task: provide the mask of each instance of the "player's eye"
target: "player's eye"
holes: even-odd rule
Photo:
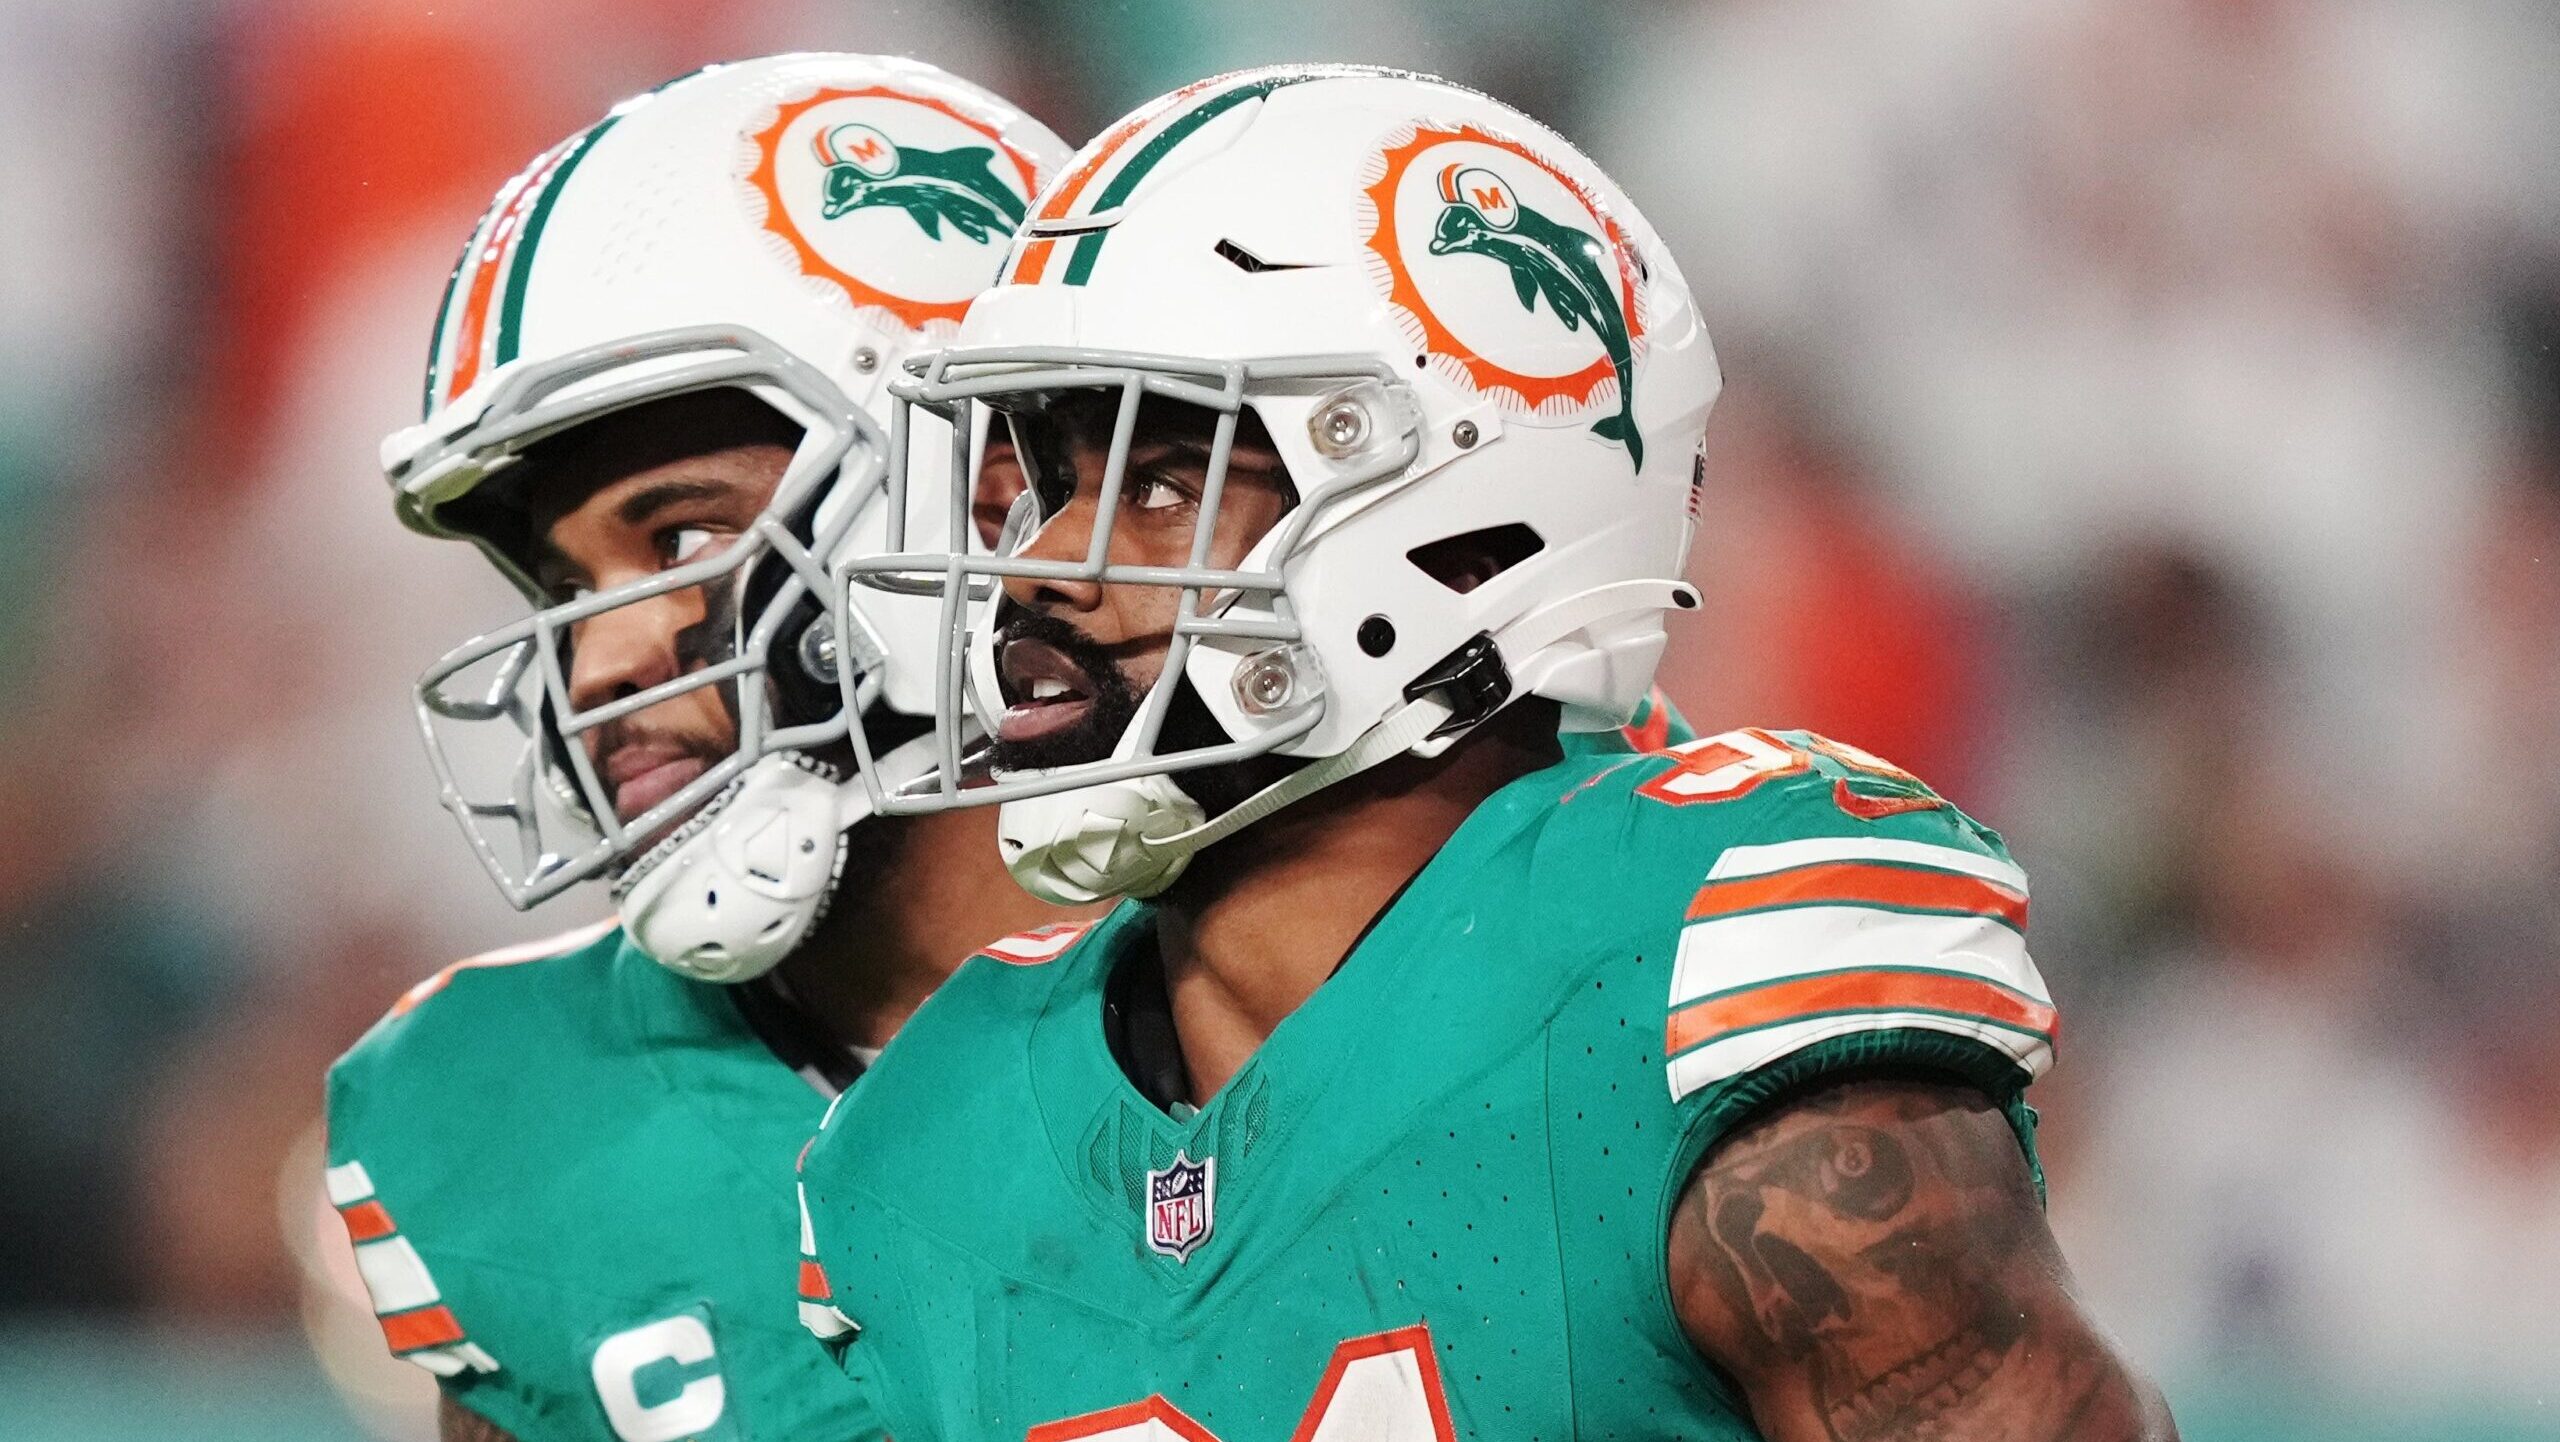
[[[669,566],[681,565],[710,554],[716,542],[725,543],[709,529],[698,527],[677,527],[662,533],[659,544],[662,554],[662,563]]]
[[[1205,474],[1205,458],[1195,458],[1178,451],[1168,455],[1136,461],[1131,465],[1125,489],[1128,504],[1137,511],[1161,511],[1197,502]]]
[[[536,575],[535,580],[543,595],[547,605],[566,605],[582,599],[592,594],[592,588],[581,579],[563,574],[554,573],[546,575]]]
[[[1142,473],[1133,477],[1130,489],[1130,502],[1136,510],[1146,511],[1167,509],[1181,504],[1188,499],[1187,494],[1174,482],[1159,475]]]

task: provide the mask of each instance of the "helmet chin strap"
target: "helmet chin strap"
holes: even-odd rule
[[[1026,891],[1058,905],[1080,905],[1116,896],[1146,898],[1159,894],[1179,879],[1192,855],[1284,808],[1401,754],[1436,755],[1458,738],[1434,734],[1455,715],[1452,705],[1434,692],[1413,698],[1368,729],[1346,749],[1283,777],[1213,819],[1165,773],[1003,804],[998,828],[1010,871]],[[1624,615],[1696,606],[1696,592],[1682,581],[1639,580],[1595,587],[1528,613],[1492,634],[1498,651],[1532,665],[1542,650],[1589,626]]]
[[[1422,744],[1453,713],[1446,703],[1427,697],[1406,704],[1344,751],[1289,774],[1213,819],[1166,774],[1155,774],[1064,793],[1005,803],[1000,809],[999,831],[1009,868],[1019,884],[1034,895],[1060,905],[1081,905],[1116,896],[1151,897],[1173,885],[1197,851],[1305,797]]]
[[[762,976],[787,957],[823,919],[833,899],[846,855],[846,832],[874,814],[870,788],[796,752],[764,758],[638,862],[615,886],[616,905],[633,944],[660,964],[695,980],[732,984]],[[879,756],[875,770],[893,786],[928,773],[939,755],[930,732]]]

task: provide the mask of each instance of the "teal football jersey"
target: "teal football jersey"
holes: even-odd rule
[[[1881,1065],[1960,1077],[2000,1101],[2033,1159],[2025,1086],[2050,1060],[2053,1008],[2025,950],[2026,882],[1997,837],[1877,757],[1806,734],[1745,730],[1642,755],[1600,749],[1516,781],[1481,805],[1315,993],[1202,1108],[1159,1109],[1128,1080],[1106,1036],[1107,989],[1116,969],[1153,945],[1151,911],[1126,903],[1086,930],[1055,928],[990,947],[919,1011],[865,1082],[837,1104],[803,1161],[804,1286],[849,1375],[899,1441],[1450,1442],[1455,1438],[1752,1439],[1744,1405],[1683,1337],[1668,1289],[1665,1244],[1673,1202],[1706,1150],[1763,1100],[1822,1075]]]
[[[524,1441],[672,1442],[676,1439],[847,1439],[877,1435],[858,1421],[861,1400],[806,1334],[793,1303],[771,1281],[799,1252],[797,1215],[786,1172],[825,1108],[827,1098],[753,1034],[729,989],[681,979],[629,946],[618,929],[601,929],[458,964],[414,988],[330,1072],[328,1181],[392,1350],[436,1373],[451,1396]]]

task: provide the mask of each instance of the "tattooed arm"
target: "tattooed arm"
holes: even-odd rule
[[[514,1438],[501,1427],[453,1400],[452,1396],[440,1394],[438,1412],[438,1442],[517,1442]]]
[[[1960,1086],[1862,1078],[1788,1100],[1718,1145],[1688,1182],[1669,1229],[1671,1279],[1680,1320],[1695,1347],[1741,1385],[1758,1426],[1774,1442],[2175,1442],[2175,1427],[2157,1390],[2128,1366],[2080,1306],[2007,1121],[1979,1092]]]

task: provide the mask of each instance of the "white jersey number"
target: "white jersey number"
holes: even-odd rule
[[[1453,1442],[1454,1431],[1428,1327],[1418,1324],[1382,1334],[1339,1343],[1293,1436],[1306,1442]],[[1220,1442],[1216,1435],[1158,1394],[1138,1402],[1033,1427],[1025,1442]]]
[[[1773,778],[1797,775],[1812,769],[1815,752],[1824,755],[1868,779],[1885,784],[1891,794],[1880,796],[1852,789],[1844,778],[1833,786],[1833,802],[1851,816],[1872,822],[1899,812],[1945,808],[1948,804],[1910,772],[1856,746],[1807,733],[1802,746],[1760,728],[1745,728],[1687,742],[1653,754],[1671,756],[1677,767],[1637,786],[1637,794],[1672,805],[1735,801]]]

